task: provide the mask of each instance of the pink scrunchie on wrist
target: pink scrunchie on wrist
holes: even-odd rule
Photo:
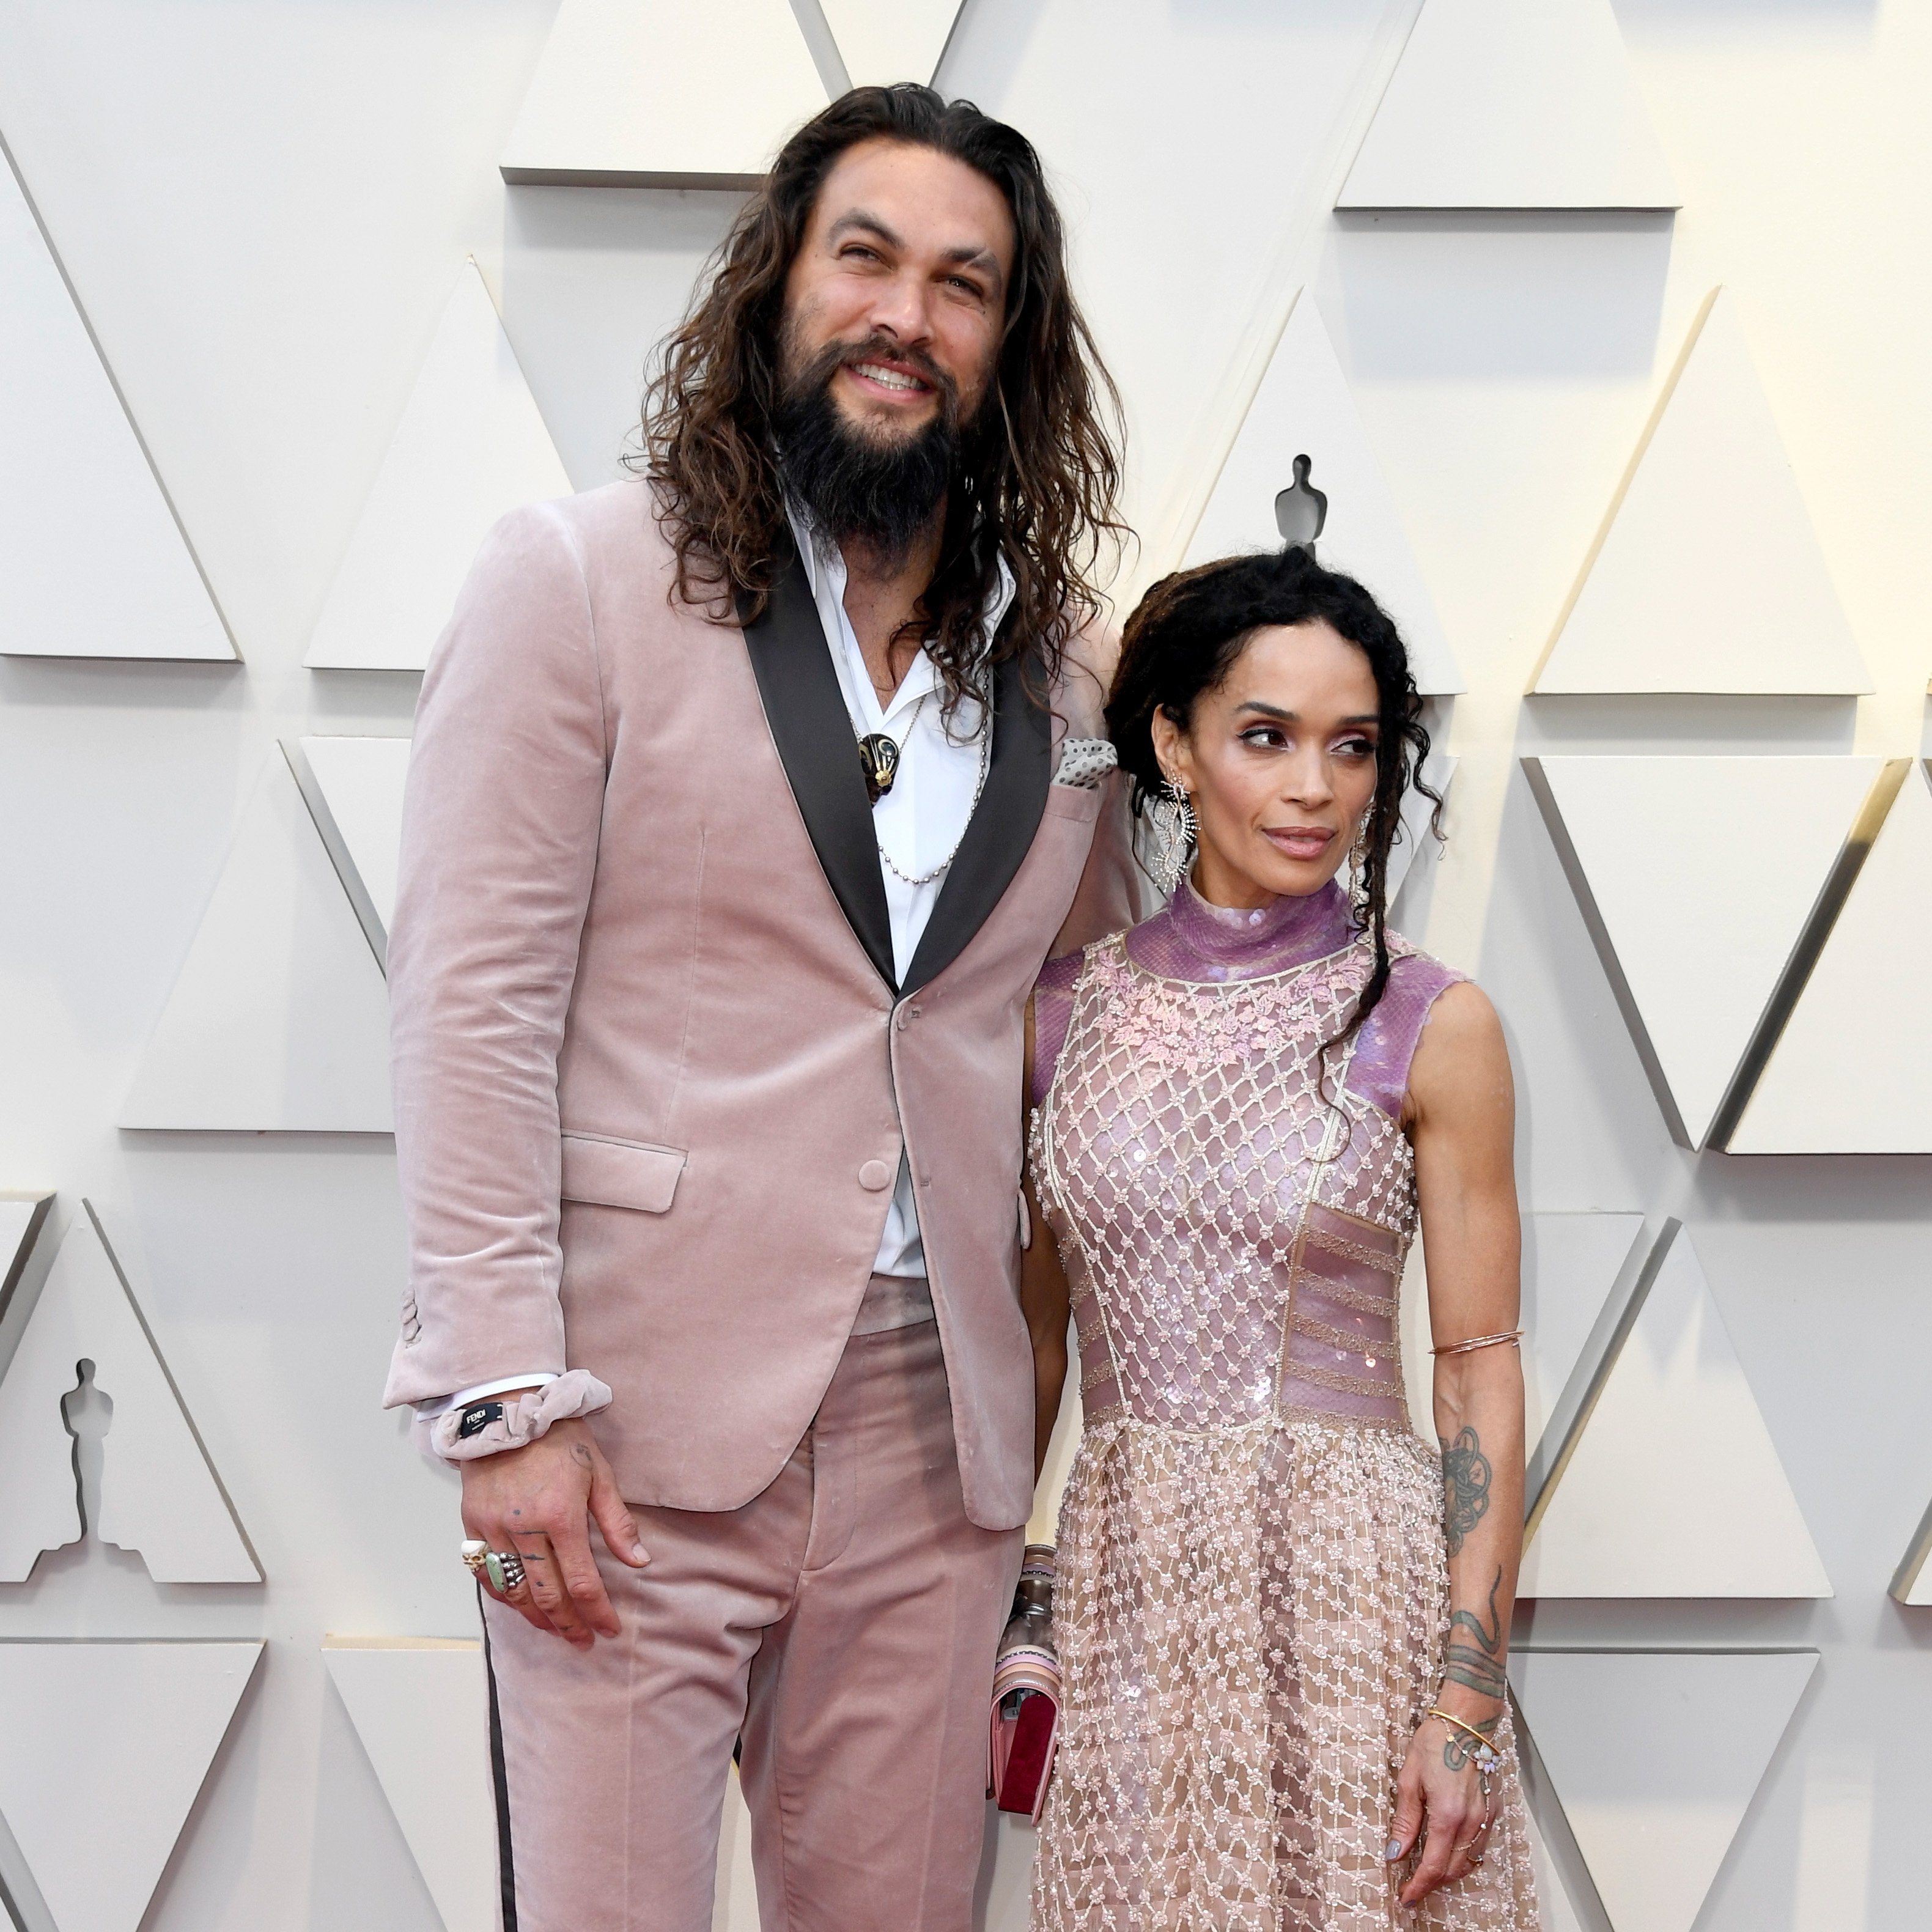
[[[555,1422],[587,1415],[608,1406],[613,1397],[610,1388],[585,1370],[572,1370],[532,1391],[502,1401],[502,1415],[478,1432],[460,1440],[457,1433],[464,1409],[454,1408],[430,1419],[418,1418],[415,1427],[424,1451],[447,1462],[460,1462],[520,1448],[544,1436]]]

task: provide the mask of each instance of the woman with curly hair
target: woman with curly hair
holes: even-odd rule
[[[1029,1181],[1046,1233],[1028,1252],[1024,1291],[1036,1342],[1041,1438],[1058,1409],[1070,1306],[1077,1321],[1084,1432],[1061,1507],[1054,1625],[1065,1682],[1058,1762],[1046,1798],[1034,1898],[1036,1932],[1348,1932],[1414,1923],[1456,1932],[1529,1932],[1538,1923],[1505,1695],[1504,1658],[1520,1546],[1523,1452],[1510,1069],[1500,1025],[1480,991],[1387,930],[1388,860],[1429,743],[1402,639],[1365,590],[1296,549],[1214,563],[1156,586],[1129,622],[1107,720],[1173,891],[1162,913],[1047,968],[1034,994]],[[1412,1432],[1402,1375],[1399,1284],[1419,1216],[1427,1237],[1438,1454]]]

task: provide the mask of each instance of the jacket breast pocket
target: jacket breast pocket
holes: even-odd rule
[[[1048,785],[1044,809],[1048,815],[1075,820],[1091,821],[1098,817],[1106,793],[1106,787],[1082,787],[1053,782]]]
[[[684,1150],[567,1132],[562,1135],[561,1196],[566,1200],[662,1214],[670,1208],[688,1155]]]

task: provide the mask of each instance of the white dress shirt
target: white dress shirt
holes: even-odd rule
[[[969,823],[980,786],[984,708],[970,698],[962,699],[949,728],[943,715],[944,687],[937,667],[923,646],[887,704],[880,706],[843,601],[848,574],[837,544],[818,532],[795,504],[788,512],[854,734],[851,756],[856,765],[858,737],[881,732],[897,741],[901,754],[893,785],[873,808],[873,825],[881,850],[880,868],[890,916],[896,979],[902,983],[944,883],[948,865]],[[922,1292],[906,1299],[897,1318],[880,1318],[889,1325],[930,1313],[922,1285],[926,1272],[909,1164],[904,1153],[874,1265],[875,1274],[918,1279]],[[499,1379],[417,1407],[418,1413],[430,1416],[513,1389],[538,1386],[556,1378],[553,1373],[538,1372]],[[985,612],[982,638],[994,636],[1015,595],[1014,583],[1003,558]]]
[[[901,755],[893,785],[872,809],[890,924],[896,980],[903,982],[947,875],[944,867],[964,835],[980,788],[984,718],[982,706],[970,698],[962,700],[950,729],[944,717],[944,688],[937,666],[922,646],[891,698],[881,707],[843,601],[848,572],[838,545],[816,531],[796,506],[790,507],[792,526],[854,732],[854,761],[859,736],[881,732],[898,742]],[[926,1273],[909,1165],[903,1156],[873,1269],[878,1274],[922,1277]],[[982,634],[990,640],[1012,600],[1016,586],[1002,559],[998,582],[988,598]]]

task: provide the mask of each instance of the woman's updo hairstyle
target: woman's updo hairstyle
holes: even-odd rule
[[[1401,804],[1412,788],[1432,803],[1431,828],[1439,838],[1442,798],[1420,775],[1431,742],[1406,648],[1393,621],[1356,579],[1322,567],[1301,546],[1292,544],[1280,552],[1239,555],[1171,575],[1153,586],[1129,618],[1106,716],[1121,768],[1132,778],[1132,809],[1138,818],[1165,786],[1150,730],[1157,710],[1185,731],[1199,697],[1222,685],[1256,632],[1323,621],[1366,656],[1378,691],[1380,724],[1376,784],[1359,850],[1353,905],[1358,927],[1373,938],[1376,964],[1346,1029],[1327,1046],[1340,1046],[1357,1034],[1385,992],[1390,968],[1384,930],[1389,854],[1402,833]]]

